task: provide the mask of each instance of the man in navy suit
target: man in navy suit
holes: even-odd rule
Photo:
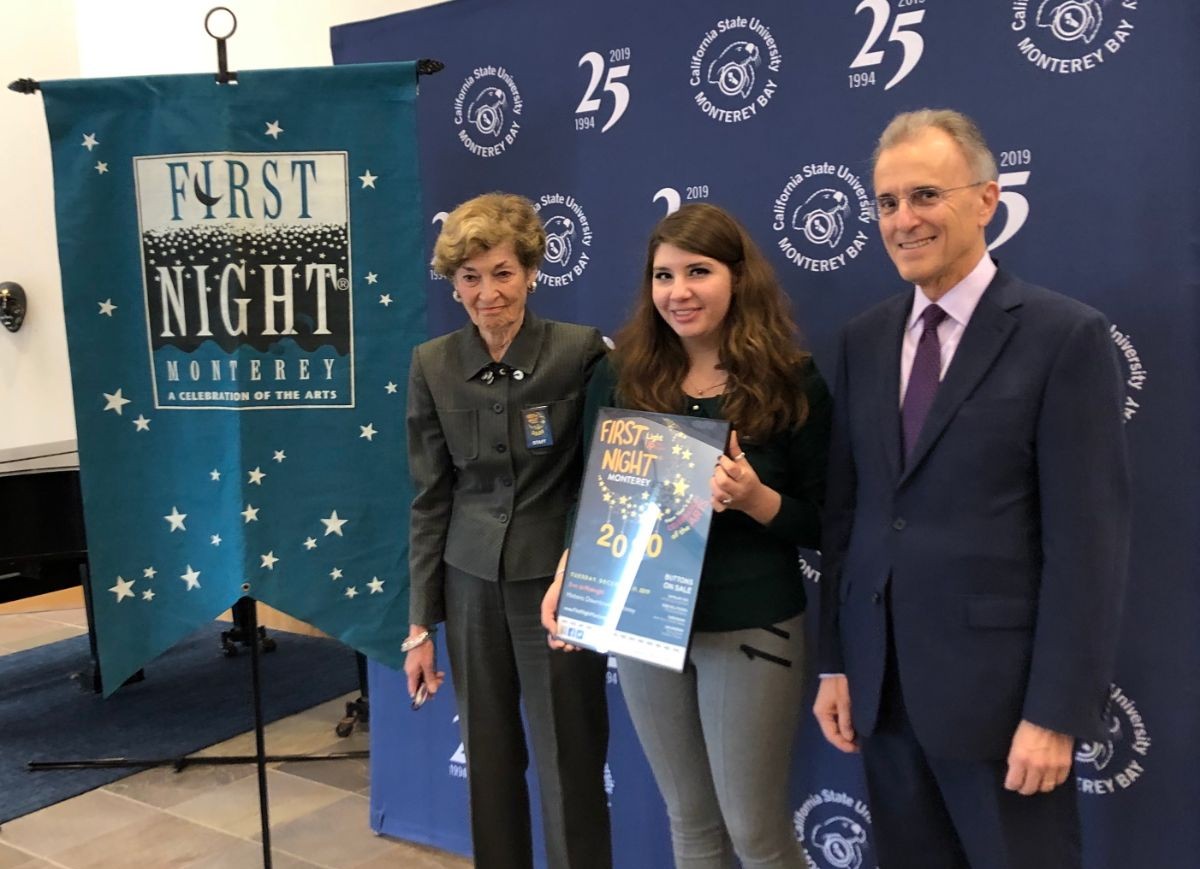
[[[1094,309],[1000,271],[987,254],[984,232],[998,205],[997,165],[975,123],[958,112],[923,110],[897,116],[883,132],[875,153],[874,182],[882,240],[902,279],[916,285],[853,319],[843,331],[838,368],[823,550],[821,683],[813,710],[827,739],[843,751],[863,751],[878,862],[882,869],[1071,869],[1082,865],[1072,761],[1074,739],[1101,739],[1114,660],[1128,552],[1129,485],[1121,409],[1121,375],[1106,319]]]

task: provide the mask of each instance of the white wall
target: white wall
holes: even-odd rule
[[[75,437],[55,235],[49,143],[40,98],[0,90],[0,201],[0,281],[16,281],[29,293],[29,312],[23,329],[15,335],[0,327],[0,452],[15,446],[71,440]],[[0,35],[0,88],[18,78],[65,78],[80,74],[73,26],[75,0],[38,0],[34,2],[6,4]]]
[[[0,220],[0,279],[20,282],[30,295],[30,312],[24,327],[15,336],[0,328],[0,452],[75,438],[54,226],[50,153],[40,98],[0,92]],[[205,72],[216,72],[216,44],[204,31],[205,13],[223,0],[32,0],[6,4],[0,35],[0,86],[21,77],[41,79]],[[330,65],[329,27],[432,4],[425,0],[226,0],[238,17],[238,29],[227,45],[230,70]]]
[[[215,6],[226,5],[238,16],[238,29],[227,45],[230,70],[300,66],[330,65],[329,27],[430,5],[429,0],[227,0],[77,0],[77,26],[81,75],[90,77],[216,71],[216,44],[204,31],[204,15]]]

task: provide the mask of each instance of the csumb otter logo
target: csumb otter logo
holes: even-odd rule
[[[483,66],[475,69],[463,82],[454,100],[454,121],[459,141],[472,153],[479,157],[490,158],[504,153],[514,142],[519,132],[523,103],[516,82],[503,66]]]
[[[1119,330],[1114,325],[1110,325],[1110,335],[1124,364],[1125,383],[1125,396],[1122,410],[1125,423],[1131,421],[1141,408],[1143,400],[1143,392],[1148,376],[1147,370],[1134,343],[1128,334]]]
[[[1151,740],[1144,721],[1135,704],[1118,685],[1112,685],[1110,692],[1110,701],[1107,717],[1107,733],[1103,740],[1080,743],[1075,755],[1075,771],[1078,792],[1088,794],[1108,794],[1131,787],[1146,771],[1143,765],[1151,746]]]
[[[773,76],[778,75],[782,62],[782,56],[776,40],[769,27],[760,18],[737,16],[720,20],[704,34],[689,63],[689,85],[695,88],[694,101],[703,113],[714,120],[724,123],[735,123],[748,120],[769,104],[778,86]]]
[[[795,812],[793,819],[796,835],[802,846],[810,869],[877,869],[876,861],[872,858],[868,832],[871,824],[870,812],[865,800],[857,800],[844,793],[823,788],[819,793],[811,794]]]
[[[1012,13],[1011,30],[1020,36],[1017,47],[1021,55],[1037,68],[1059,74],[1072,74],[1097,68],[1112,59],[1132,35],[1139,0],[1033,0],[1011,0]]]
[[[542,196],[533,204],[543,222],[546,234],[546,245],[543,263],[538,275],[538,283],[551,287],[559,288],[569,285],[583,273],[590,261],[589,251],[592,243],[592,229],[587,216],[579,202],[573,196],[553,192]]]
[[[867,229],[874,221],[873,203],[861,179],[845,166],[828,163],[812,163],[790,176],[772,206],[772,228],[781,235],[777,243],[778,248],[791,263],[808,271],[829,272],[838,270],[857,257],[869,239]]]

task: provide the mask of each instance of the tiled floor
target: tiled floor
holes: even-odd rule
[[[254,869],[263,865],[255,766],[190,767],[179,773],[164,769],[150,769],[4,824],[0,832],[0,869],[169,869]],[[464,858],[372,833],[368,825],[368,768],[365,760],[273,763],[268,770],[273,868],[278,869],[385,869],[465,869],[473,864]],[[357,731],[345,740],[333,734],[351,693],[266,727],[267,751],[278,754],[316,754],[367,748],[366,734]],[[0,654],[8,654],[86,632],[81,608],[12,613],[0,610]],[[249,732],[205,749],[200,754],[253,754],[253,734]]]

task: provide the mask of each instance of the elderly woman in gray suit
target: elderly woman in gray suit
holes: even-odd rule
[[[557,554],[545,542],[561,540],[580,480],[582,455],[580,421],[589,374],[606,349],[596,329],[539,318],[526,307],[545,250],[546,234],[530,201],[516,195],[493,193],[467,201],[449,215],[436,242],[432,266],[450,281],[470,320],[462,329],[419,345],[412,356],[407,408],[408,456],[415,492],[411,515],[410,566],[410,634],[404,644],[409,692],[435,694],[444,676],[436,668],[433,642],[436,624],[443,621],[467,759],[474,857],[480,869],[522,869],[533,866],[530,811],[525,776],[529,758],[519,707],[525,705],[538,775],[547,856],[552,869],[610,868],[610,829],[603,780],[608,730],[605,691],[605,658],[595,654],[566,656],[548,650],[539,620],[539,604],[554,576]]]

